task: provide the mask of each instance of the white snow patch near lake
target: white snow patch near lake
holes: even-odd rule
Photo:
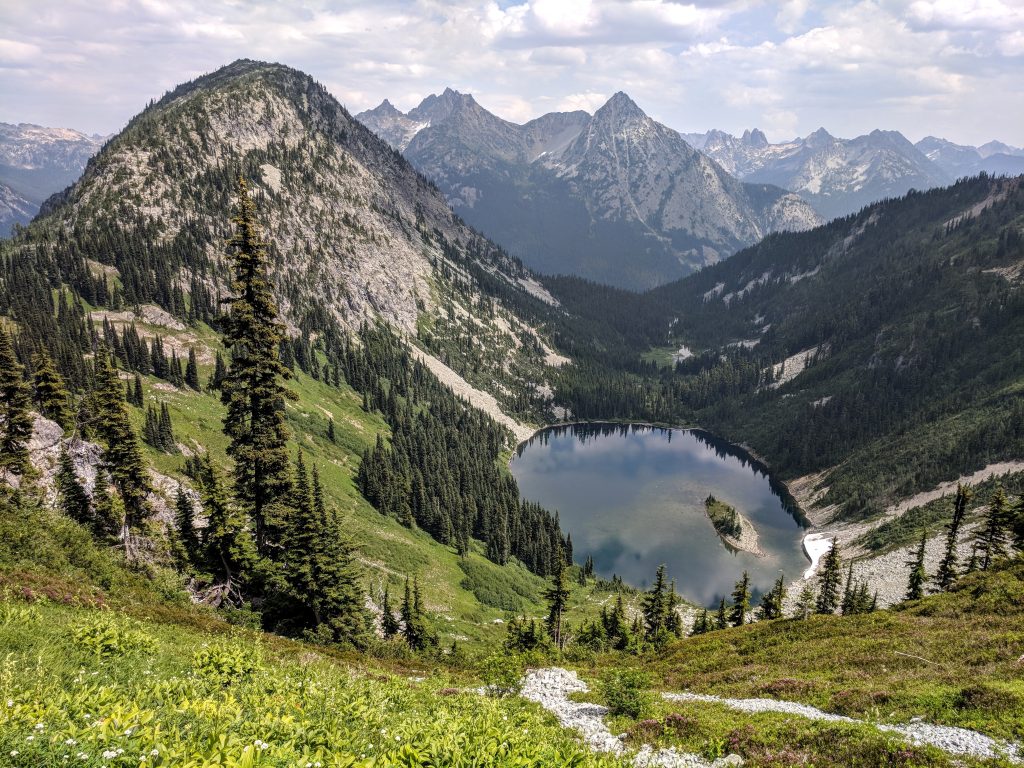
[[[802,547],[804,552],[810,561],[809,567],[804,571],[803,579],[808,580],[814,576],[821,558],[831,550],[833,545],[833,539],[824,533],[810,533],[805,535],[802,541]]]

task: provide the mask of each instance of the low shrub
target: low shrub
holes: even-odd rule
[[[501,653],[492,655],[483,660],[480,665],[480,676],[486,688],[491,695],[500,697],[518,694],[522,687],[524,668],[521,658],[517,655]]]
[[[648,675],[640,670],[610,670],[601,677],[598,683],[598,690],[605,704],[613,715],[622,715],[636,719],[641,719],[651,712],[653,704],[653,697],[649,690],[650,681]]]
[[[248,647],[225,641],[217,641],[203,645],[195,654],[193,660],[193,669],[197,676],[218,684],[226,685],[248,677],[260,668],[260,655],[259,647],[254,645]]]
[[[156,647],[156,639],[142,630],[140,625],[123,618],[118,618],[108,614],[97,614],[81,621],[71,627],[71,638],[76,646],[101,658],[113,658],[137,652],[152,652]]]

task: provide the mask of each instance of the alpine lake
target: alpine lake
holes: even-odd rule
[[[659,565],[664,564],[680,595],[696,604],[712,607],[729,595],[744,571],[749,572],[754,600],[784,572],[787,582],[797,578],[809,565],[800,545],[805,529],[786,488],[772,478],[766,467],[740,448],[700,430],[662,428],[632,424],[575,424],[546,428],[518,447],[509,465],[524,498],[559,512],[562,530],[571,534],[575,563],[593,557],[595,575],[607,579],[618,576],[626,583],[643,589],[650,584]],[[705,499],[710,495],[734,507],[757,531],[760,555],[733,549],[718,535],[705,511]]]

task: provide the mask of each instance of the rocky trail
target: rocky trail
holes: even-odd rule
[[[1019,744],[1002,742],[970,730],[915,721],[907,724],[894,725],[869,722],[826,712],[804,704],[773,699],[733,699],[704,694],[684,693],[662,693],[665,700],[719,704],[746,713],[782,713],[817,720],[872,726],[881,731],[897,734],[911,744],[934,746],[952,755],[985,759],[1003,757],[1015,764],[1024,764],[1024,747]],[[608,708],[597,704],[571,701],[568,697],[570,693],[588,691],[588,686],[575,672],[559,668],[547,668],[531,671],[526,675],[521,696],[537,703],[555,715],[563,727],[576,729],[593,750],[621,755],[627,751],[622,738],[611,733],[604,721]],[[669,768],[719,767],[742,764],[742,759],[733,755],[710,762],[698,755],[673,749],[656,750],[645,745],[633,758],[633,765]]]

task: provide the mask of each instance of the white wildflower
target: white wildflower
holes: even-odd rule
[[[107,760],[112,759],[117,757],[117,752],[114,750],[105,750],[100,757]]]

